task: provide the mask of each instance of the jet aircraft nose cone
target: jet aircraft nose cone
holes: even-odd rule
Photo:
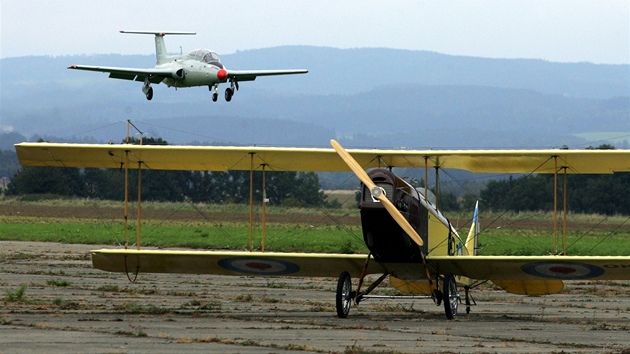
[[[227,76],[227,71],[224,69],[220,69],[217,73],[217,78],[222,81],[226,79],[228,75]]]

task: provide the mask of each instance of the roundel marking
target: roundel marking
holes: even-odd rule
[[[554,261],[542,261],[524,264],[521,268],[525,273],[539,277],[545,278],[565,280],[576,280],[594,278],[600,276],[605,273],[604,269],[590,264],[576,262]]]
[[[297,264],[277,259],[252,257],[233,257],[231,258],[225,258],[218,261],[218,265],[225,269],[235,272],[256,275],[287,275],[297,272],[300,268]]]

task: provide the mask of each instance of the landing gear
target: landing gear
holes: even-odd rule
[[[146,97],[148,101],[152,100],[153,96],[153,91],[152,87],[149,87],[146,93],[145,94]]]
[[[216,84],[212,86],[208,86],[209,90],[214,90],[214,92],[212,94],[212,101],[215,102],[218,100],[218,84]]]
[[[460,297],[458,293],[457,283],[453,274],[447,273],[443,276],[436,275],[435,279],[437,280],[435,284],[431,282],[431,278],[427,278],[428,284],[419,279],[418,283],[414,284],[414,279],[405,284],[391,285],[403,292],[411,293],[413,295],[371,295],[372,291],[384,281],[390,275],[389,271],[384,273],[369,286],[366,290],[362,290],[363,283],[368,272],[369,264],[371,258],[371,254],[369,254],[364,265],[357,287],[353,292],[352,288],[351,279],[349,272],[345,271],[340,274],[337,285],[336,296],[336,310],[339,318],[346,318],[349,313],[352,302],[357,305],[364,300],[371,299],[404,299],[408,300],[423,299],[432,299],[437,306],[444,304],[445,314],[448,320],[453,319],[457,314],[460,301]],[[474,302],[469,293],[470,286],[465,286],[467,311],[470,312],[470,307]],[[442,286],[440,291],[439,281],[442,280]],[[400,282],[404,282],[402,279],[396,279]]]
[[[348,316],[351,304],[352,298],[352,291],[351,278],[348,272],[345,271],[341,273],[338,281],[336,295],[336,306],[337,314],[339,318],[345,318]]]
[[[454,318],[457,314],[458,307],[459,301],[459,296],[457,288],[457,284],[454,277],[451,273],[444,274],[443,287],[443,300],[445,311],[446,318],[450,320]]]
[[[228,102],[230,102],[234,93],[233,89],[231,88],[226,88],[225,93],[225,100]]]
[[[145,95],[148,101],[149,100],[150,101],[153,97],[153,90],[151,86],[149,81],[148,76],[145,79],[142,89],[142,91]]]

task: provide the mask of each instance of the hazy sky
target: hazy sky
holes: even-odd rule
[[[197,36],[167,37],[167,46],[170,52],[178,52],[181,45],[185,51],[201,48],[213,49],[220,54],[228,54],[240,50],[286,45],[310,45],[342,48],[379,47],[433,51],[448,54],[500,58],[537,58],[552,61],[630,64],[630,0],[545,0],[431,1],[297,0],[165,1],[113,0],[101,1],[67,0],[0,0],[1,24],[0,56],[4,58],[31,55],[66,55],[103,53],[148,54],[154,51],[152,38],[119,34],[119,30],[197,31]]]

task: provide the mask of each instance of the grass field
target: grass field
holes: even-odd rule
[[[27,202],[3,197],[0,201],[0,240],[13,240],[116,245],[137,244],[138,225],[136,219],[135,205],[131,206],[125,234],[124,211],[123,204],[118,202],[86,200],[51,200],[36,202]],[[201,205],[186,203],[144,203],[141,210],[142,220],[140,228],[142,246],[245,250],[250,249],[249,207],[245,205]],[[265,226],[265,251],[331,252],[336,253],[365,253],[358,209],[350,206],[339,209],[313,209],[268,207]],[[495,214],[481,211],[480,255],[549,255],[563,250],[563,231],[558,229],[555,247],[552,215],[544,213]],[[630,218],[626,216],[574,215],[568,216],[567,243],[568,255],[630,255]],[[260,250],[262,246],[263,224],[260,207],[254,207],[253,227],[251,234],[253,249]],[[470,215],[462,213],[447,215],[462,237],[467,236]]]

